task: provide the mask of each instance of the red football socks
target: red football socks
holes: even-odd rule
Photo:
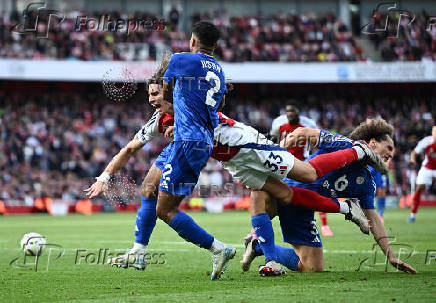
[[[328,225],[327,220],[327,214],[323,212],[319,212],[319,216],[321,221],[322,226],[324,226]]]
[[[341,168],[348,164],[353,162],[357,160],[358,158],[357,152],[352,148],[341,150],[335,152],[323,154],[317,156],[310,160],[308,163],[312,165],[316,171],[319,178],[330,172]]]
[[[292,205],[296,205],[301,206],[317,211],[332,213],[340,213],[340,207],[338,203],[331,199],[323,196],[313,191],[296,187],[290,186],[293,191]]]
[[[411,212],[412,214],[416,214],[420,203],[421,201],[421,193],[420,193],[417,191],[416,190],[412,197],[412,201]]]

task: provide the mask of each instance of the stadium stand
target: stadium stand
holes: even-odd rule
[[[151,114],[152,108],[144,103],[145,93],[139,94],[124,104],[115,104],[107,100],[98,84],[78,84],[68,83],[46,86],[39,83],[37,91],[33,90],[37,86],[27,82],[25,93],[22,88],[24,82],[15,82],[0,87],[0,199],[7,203],[17,200],[27,205],[33,205],[35,199],[47,197],[69,201],[83,198],[79,194],[103,169],[109,159],[124,146]],[[282,85],[280,90],[278,85],[237,85],[225,111],[229,116],[253,126],[266,133],[269,129],[272,120],[289,100],[301,103],[302,114],[314,118],[322,128],[347,134],[355,126],[369,117],[381,116],[396,126],[395,136],[397,151],[392,167],[396,181],[393,185],[398,192],[408,186],[405,175],[408,154],[418,139],[429,133],[428,129],[434,124],[435,108],[431,105],[434,100],[430,86],[421,86],[423,95],[407,95],[407,84],[398,92],[392,84],[389,94],[389,87],[385,85],[386,96],[376,96],[376,87],[360,84],[344,86],[315,85]],[[131,160],[123,172],[138,184],[142,183],[142,178],[166,142],[162,139],[150,143]],[[232,180],[229,174],[223,170],[218,162],[211,159],[199,181],[203,186],[217,185],[221,187]],[[206,190],[206,196],[214,193]]]
[[[221,30],[222,38],[216,53],[218,59],[229,62],[259,61],[310,62],[358,61],[367,60],[349,28],[332,13],[274,14],[267,16],[230,16],[226,13],[196,13],[191,16],[191,21],[212,20]],[[189,50],[189,38],[187,33],[179,30],[177,24],[177,11],[173,9],[168,20],[146,13],[122,14],[117,11],[101,13],[94,12],[91,16],[97,19],[103,15],[110,16],[110,20],[126,19],[131,20],[150,20],[150,26],[136,30],[128,35],[122,31],[104,31],[88,30],[83,25],[80,30],[76,30],[78,12],[71,12],[62,24],[50,28],[49,39],[35,39],[30,35],[20,35],[9,30],[13,25],[19,23],[20,17],[17,13],[0,17],[0,58],[55,59],[80,60],[90,61],[95,60],[155,60],[158,55],[167,50],[178,52]],[[401,23],[399,34],[400,39],[385,39],[390,36],[396,36],[396,26],[391,26],[388,31],[369,36],[385,61],[399,61],[435,60],[436,38],[436,27],[426,31],[428,16],[424,13],[419,15],[410,28],[404,24],[407,20]],[[382,26],[386,16],[379,13],[373,20],[368,32]],[[79,15],[88,16],[84,11]]]

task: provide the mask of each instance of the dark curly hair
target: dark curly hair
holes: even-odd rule
[[[218,41],[220,37],[220,32],[216,26],[210,22],[205,21],[201,21],[194,24],[192,29],[192,33],[198,38],[200,43],[205,47],[211,49],[213,49]]]
[[[372,138],[379,142],[387,140],[389,136],[392,140],[394,135],[394,127],[388,123],[384,119],[378,118],[380,119],[368,119],[367,121],[363,122],[357,127],[354,130],[349,136],[350,139],[355,140],[363,140],[369,142]]]

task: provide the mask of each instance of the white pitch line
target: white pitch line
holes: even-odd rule
[[[330,250],[324,249],[324,254],[371,254],[375,252],[375,250]],[[124,248],[120,249],[100,248],[67,248],[63,250],[66,252],[75,252],[78,250],[86,250],[91,253],[98,253],[99,249],[109,249],[109,251],[120,252],[124,252],[127,250]],[[186,252],[198,249],[194,245],[192,247],[188,247],[184,249],[174,248],[176,249],[168,248],[150,248],[146,251],[159,251],[182,252]],[[22,249],[18,248],[0,247],[0,250],[8,250],[19,251]],[[427,251],[411,251],[413,255],[418,254],[427,254]],[[233,244],[232,245],[239,248],[243,248],[243,245]],[[403,254],[408,254],[409,252],[408,250],[407,252],[403,252]],[[377,250],[378,254],[381,251]]]

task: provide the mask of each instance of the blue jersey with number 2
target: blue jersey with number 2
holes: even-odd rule
[[[174,119],[174,141],[201,141],[213,146],[213,139],[214,129],[218,124],[218,116],[216,111],[222,100],[223,96],[227,91],[225,83],[225,76],[222,68],[218,62],[212,56],[200,53],[177,53],[172,55],[168,68],[164,76],[165,81],[170,82],[173,78],[175,82],[173,93]]]

